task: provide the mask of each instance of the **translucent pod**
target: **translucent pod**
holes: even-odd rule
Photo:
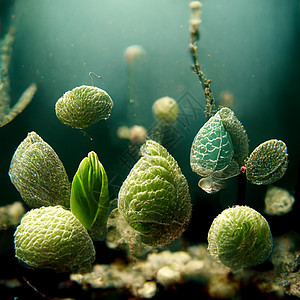
[[[243,166],[248,156],[249,152],[249,148],[248,137],[244,128],[240,121],[237,118],[232,110],[224,106],[219,112],[224,127],[226,131],[230,134],[232,141],[234,152],[233,159],[238,163],[239,167]]]
[[[204,177],[199,180],[198,185],[199,187],[208,193],[213,193],[217,192],[226,187],[226,179],[236,176],[240,173],[240,169],[237,163],[233,160],[232,160],[229,165],[228,164],[225,168],[218,171],[214,171],[212,174],[207,177]]]
[[[220,262],[234,270],[243,269],[241,268],[255,266],[260,264],[270,257],[273,247],[273,238],[267,221],[262,215],[250,207],[244,206],[236,206],[224,210],[224,211],[215,218],[208,232],[208,249],[211,255],[219,262]]]
[[[166,122],[170,122],[175,121],[178,117],[178,105],[176,100],[170,97],[166,96],[161,98],[160,98],[155,101],[152,106],[152,111],[154,116],[160,121]]]
[[[217,114],[209,119],[199,131],[194,139],[191,149],[190,162],[192,170],[201,176],[206,177],[210,175],[215,171],[220,170],[224,168],[231,162],[234,153],[232,141],[230,135],[226,132],[219,114]]]
[[[93,86],[87,86],[84,85],[77,87],[72,90],[67,92],[56,102],[55,109],[57,118],[64,124],[77,129],[82,129],[86,128],[92,124],[97,122],[102,119],[108,119],[110,115],[113,106],[113,102],[109,95],[103,90]]]
[[[186,228],[189,222],[191,215],[191,206],[189,190],[187,182],[178,165],[174,158],[169,154],[165,148],[156,142],[149,140],[141,147],[142,157],[135,165],[124,182],[119,192],[118,203],[118,209],[125,220],[137,233],[141,241],[145,244],[152,246],[164,245],[179,237]]]
[[[280,140],[273,139],[265,142],[259,145],[250,155],[245,165],[246,167],[246,176],[249,181],[254,184],[260,185],[264,184],[265,185],[273,183],[280,179],[285,173],[287,169],[288,163],[288,157],[286,144]]]
[[[124,52],[124,56],[126,60],[129,64],[132,64],[134,60],[139,59],[140,59],[145,55],[145,51],[143,47],[139,45],[132,45],[128,47],[127,47]]]
[[[71,192],[70,207],[72,212],[84,226],[88,230],[90,231],[91,235],[94,240],[104,240],[106,233],[106,225],[110,210],[110,205],[107,176],[103,166],[100,162],[96,153],[91,151],[81,162],[75,175],[72,182]]]
[[[209,193],[217,192],[224,187],[225,181],[227,179],[236,176],[240,173],[240,168],[243,164],[248,154],[248,139],[245,131],[242,125],[231,110],[228,108],[222,108],[202,126],[195,137],[191,147],[190,162],[192,170],[203,178],[199,180],[199,187]]]
[[[76,217],[70,211],[65,209],[60,206],[50,206],[32,210],[25,214],[16,230],[14,235],[15,253],[17,258],[31,268],[47,268],[56,270],[58,272],[81,272],[90,271],[93,262],[95,258],[95,251],[93,243],[86,230]]]
[[[122,126],[118,128],[117,133],[118,138],[122,139],[126,139],[130,140],[131,144],[136,145],[140,145],[146,142],[148,133],[147,134],[147,129],[144,127],[139,125],[135,125],[131,127],[130,128],[126,126]]]
[[[267,192],[265,196],[265,213],[269,215],[282,215],[287,213],[291,211],[294,203],[295,201],[294,197],[290,194],[288,190],[279,187],[271,186],[269,186]]]
[[[34,208],[42,206],[61,205],[65,207],[69,207],[71,185],[64,167],[63,164],[51,146],[44,141],[39,135],[34,132],[30,132],[17,148],[12,158],[9,171],[9,174],[11,181],[19,192],[23,199],[29,207]]]

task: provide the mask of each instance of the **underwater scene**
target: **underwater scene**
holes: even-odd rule
[[[206,299],[300,299],[300,177],[300,92],[300,0],[218,0],[212,1],[166,0],[162,1],[128,0],[0,0],[0,172],[1,186],[0,209],[0,299]]]

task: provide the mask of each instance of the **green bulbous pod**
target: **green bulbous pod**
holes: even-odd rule
[[[92,86],[87,86],[83,85],[66,92],[56,103],[55,108],[57,118],[63,123],[73,128],[80,129],[86,128],[92,124],[97,122],[102,119],[108,119],[110,115],[113,106],[113,102],[109,95],[103,90],[99,88]]]
[[[246,176],[249,181],[254,184],[260,185],[264,184],[265,185],[273,183],[280,179],[285,173],[287,169],[288,165],[288,157],[286,144],[280,140],[273,139],[265,142],[259,145],[250,155],[245,165],[246,167]]]
[[[214,193],[224,188],[226,179],[236,176],[240,173],[240,168],[244,163],[244,161],[247,157],[249,148],[247,135],[242,125],[231,110],[225,107],[220,110],[203,125],[195,137],[191,146],[190,161],[191,167],[193,171],[202,177],[198,182],[199,187],[209,193]]]
[[[59,206],[42,207],[38,209],[34,209],[25,214],[16,230],[14,235],[15,253],[17,258],[31,268],[47,268],[56,270],[58,272],[85,272],[90,270],[95,257],[95,251],[93,243],[86,230],[76,217],[69,211]]]
[[[236,270],[257,265],[268,259],[272,252],[273,246],[273,240],[269,225],[265,218],[259,213],[250,207],[244,206],[237,206],[226,209],[214,219],[208,234],[208,249],[211,255],[219,262],[220,262],[234,270]]]
[[[106,225],[110,210],[110,205],[107,176],[103,166],[100,162],[96,153],[91,151],[81,162],[75,175],[72,182],[71,192],[70,207],[72,212],[80,221],[90,233],[94,240],[104,240],[106,233]]]
[[[152,246],[164,245],[179,237],[187,227],[191,216],[191,205],[188,184],[177,163],[164,147],[152,140],[148,140],[141,148],[142,157],[135,165],[124,182],[119,192],[118,203],[118,209],[125,220],[137,233],[143,243]]]
[[[24,201],[26,202],[29,207],[34,208],[45,206],[61,205],[68,208],[70,204],[70,193],[71,185],[69,181],[64,167],[60,159],[51,146],[44,141],[39,135],[31,131],[18,147],[15,152],[12,158],[9,171],[9,174],[11,181],[19,192]]]
[[[207,177],[214,172],[225,168],[231,161],[233,157],[234,152],[233,147],[232,140],[230,136],[225,130],[219,113],[217,113],[209,119],[199,131],[195,137],[191,147],[190,162],[192,170],[199,175],[203,177]]]
[[[225,131],[229,133],[232,141],[234,152],[233,156],[233,160],[236,161],[239,167],[243,166],[247,157],[248,157],[249,149],[248,137],[244,128],[241,122],[237,118],[232,110],[224,106],[219,112]]]

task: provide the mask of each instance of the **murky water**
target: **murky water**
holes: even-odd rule
[[[204,113],[205,101],[203,92],[197,77],[190,69],[192,61],[188,50],[189,36],[189,1],[90,0],[86,1],[70,0],[1,1],[1,38],[8,29],[8,23],[17,29],[10,72],[12,101],[16,101],[24,89],[32,82],[37,82],[38,90],[31,104],[11,123],[0,129],[1,147],[0,154],[1,204],[8,203],[21,199],[7,175],[11,158],[16,148],[30,131],[35,131],[54,148],[63,162],[71,180],[81,160],[91,149],[97,153],[107,172],[110,182],[111,198],[116,197],[118,190],[137,158],[128,150],[129,141],[118,139],[116,132],[119,126],[143,125],[150,132],[158,125],[151,111],[153,101],[164,96],[174,97],[179,105],[179,116],[171,136],[165,145],[177,160],[190,185],[191,193],[197,215],[206,219],[206,212],[196,200],[203,199],[203,207],[211,206],[219,209],[235,203],[237,192],[237,179],[230,181],[228,189],[220,193],[220,199],[208,196],[197,187],[198,176],[190,171],[189,156],[192,140],[205,121]],[[290,161],[288,171],[278,184],[295,193],[300,149],[298,129],[300,128],[299,113],[300,13],[299,0],[280,1],[276,0],[229,0],[225,1],[203,1],[202,20],[200,27],[201,38],[198,44],[199,59],[205,73],[212,81],[211,87],[219,105],[227,99],[238,117],[245,127],[250,141],[250,151],[265,140],[275,138],[284,140],[287,144]],[[94,84],[108,92],[114,101],[111,117],[93,125],[86,130],[92,141],[81,132],[63,125],[55,115],[55,104],[64,92],[83,84]],[[141,45],[145,50],[144,58],[133,62],[133,84],[134,102],[129,104],[128,74],[127,63],[123,55],[126,48],[134,44]],[[248,204],[255,207],[263,207],[259,201],[266,189],[248,185],[246,197]],[[102,79],[88,77],[89,71],[101,75]],[[8,6],[14,7],[11,19]]]

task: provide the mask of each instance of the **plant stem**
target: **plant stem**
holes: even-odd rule
[[[189,47],[192,58],[194,63],[192,67],[193,71],[197,74],[205,95],[206,102],[206,106],[205,113],[206,118],[210,118],[212,113],[214,113],[215,109],[215,101],[210,85],[212,81],[211,79],[207,79],[204,74],[201,67],[198,57],[197,50],[197,46],[194,44],[190,43]]]

